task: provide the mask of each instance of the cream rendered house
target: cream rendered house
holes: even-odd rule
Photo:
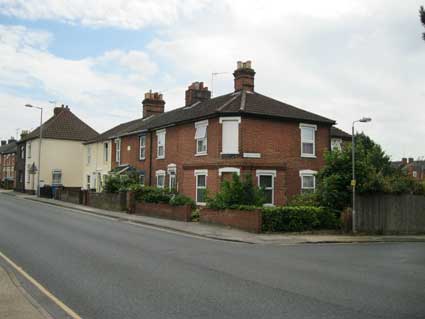
[[[83,172],[84,146],[83,142],[96,138],[99,134],[73,114],[68,107],[61,106],[54,109],[54,116],[43,124],[43,136],[41,146],[41,165],[40,186],[49,185],[54,187],[61,186],[69,188],[82,188],[81,176]],[[26,136],[23,140],[26,144],[25,163],[26,170],[25,191],[32,192],[36,192],[39,169],[38,155],[40,144],[39,127]]]
[[[101,141],[89,142],[84,145],[84,159],[82,181],[82,189],[93,189],[99,192],[102,190],[102,185],[104,178],[111,170],[111,140],[103,140]]]
[[[112,167],[112,163],[115,159],[112,156],[112,144],[117,136],[124,131],[127,131],[133,124],[138,122],[140,120],[136,120],[118,125],[107,131],[99,135],[95,138],[84,143],[83,160],[83,172],[81,177],[82,188],[87,190],[90,189],[98,192],[102,191],[103,182],[106,175],[110,174]]]

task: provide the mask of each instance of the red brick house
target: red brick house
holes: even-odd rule
[[[254,82],[255,73],[249,61],[244,63],[238,62],[237,68],[234,72],[234,91],[211,99],[211,92],[200,82],[196,82],[188,87],[184,106],[168,112],[164,112],[165,103],[161,94],[148,92],[143,101],[143,118],[129,123],[115,138],[112,146],[113,168],[118,171],[129,166],[135,167],[140,172],[140,181],[146,185],[175,188],[181,193],[191,197],[200,205],[205,204],[205,188],[210,194],[218,191],[222,180],[230,177],[232,173],[252,175],[257,184],[265,188],[270,204],[284,205],[289,197],[304,192],[314,191],[315,185],[315,173],[324,165],[323,154],[330,149],[330,132],[334,121],[265,96],[255,91]]]
[[[0,152],[0,187],[8,189],[11,189],[15,187],[15,181],[16,177],[15,168],[16,157],[17,147],[16,141],[13,137],[7,141],[1,141]]]
[[[421,181],[425,181],[425,160],[422,159],[414,160],[414,158],[402,158],[402,161],[396,161],[392,162],[393,166],[400,169],[404,171],[410,176],[417,180]]]

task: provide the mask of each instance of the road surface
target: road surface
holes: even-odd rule
[[[425,318],[425,243],[296,245],[290,246],[255,245],[209,240],[150,228],[75,212],[62,208],[0,194],[0,250],[83,318],[115,319],[120,318],[293,318]]]

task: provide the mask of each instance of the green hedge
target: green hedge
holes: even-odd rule
[[[166,188],[161,188],[146,186],[137,185],[133,185],[128,189],[134,192],[136,200],[140,202],[153,203],[164,203],[169,204],[173,206],[191,205],[192,209],[196,207],[195,202],[190,198],[181,194],[178,194],[169,190]]]
[[[339,227],[339,221],[338,214],[326,208],[318,207],[311,207],[307,206],[293,207],[286,206],[284,207],[278,207],[262,208],[262,220],[263,218],[262,229],[263,232],[298,232],[322,229],[335,229]]]

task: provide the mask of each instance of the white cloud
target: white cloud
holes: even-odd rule
[[[141,95],[148,89],[163,90],[167,109],[178,107],[184,102],[184,89],[191,81],[202,80],[210,84],[211,72],[229,72],[214,78],[215,95],[228,92],[233,86],[232,72],[237,60],[251,59],[256,72],[256,91],[337,120],[341,128],[349,131],[352,120],[365,115],[373,117],[373,123],[361,126],[394,157],[424,155],[425,151],[418,141],[425,133],[423,103],[425,92],[421,70],[425,69],[425,44],[420,37],[422,30],[417,13],[422,0],[341,0],[255,1],[251,0],[195,1],[102,1],[102,6],[96,1],[72,1],[72,7],[65,1],[0,1],[0,10],[8,15],[26,19],[48,19],[94,27],[114,27],[124,29],[140,29],[154,25],[155,38],[144,51],[125,51],[115,47],[99,56],[72,61],[51,54],[47,49],[50,42],[54,40],[50,34],[18,27],[7,27],[6,34],[0,30],[0,85],[14,84],[23,87],[39,87],[51,95],[74,105],[96,128],[105,129],[115,124],[139,115]]]
[[[209,1],[195,0],[184,0],[180,1],[172,0],[104,0],[100,1],[94,0],[74,0],[71,2],[67,0],[0,0],[0,11],[5,15],[26,19],[34,20],[38,19],[55,20],[75,24],[80,24],[93,27],[117,27],[127,29],[139,29],[148,26],[169,25],[177,21],[179,17],[185,17],[190,16],[204,7]]]

